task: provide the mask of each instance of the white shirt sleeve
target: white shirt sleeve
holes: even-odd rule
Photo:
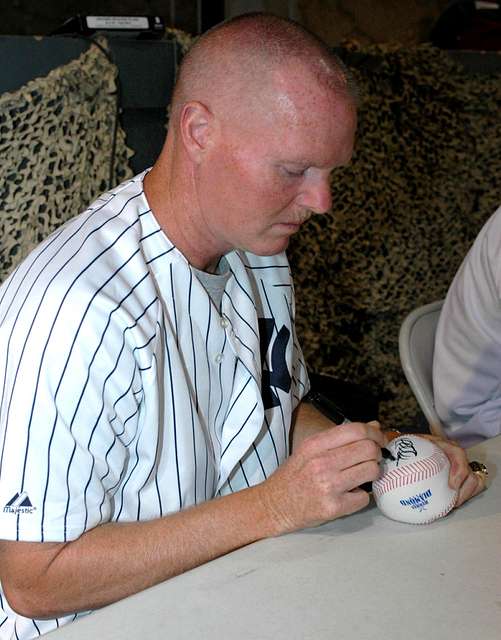
[[[440,318],[436,336],[433,369],[433,380],[435,404],[447,435],[466,446],[501,433],[501,210],[500,207],[483,227],[455,277],[448,292]]]

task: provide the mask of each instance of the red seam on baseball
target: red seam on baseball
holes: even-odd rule
[[[396,468],[389,471],[381,478],[373,482],[373,494],[377,497],[398,487],[407,486],[416,482],[425,480],[440,472],[445,466],[448,460],[445,454],[441,451],[436,451],[429,458],[411,463],[401,468]]]
[[[451,500],[447,507],[446,507],[438,514],[434,517],[425,521],[414,523],[417,524],[429,524],[434,521],[448,514],[454,507],[456,503],[458,494],[456,493]]]

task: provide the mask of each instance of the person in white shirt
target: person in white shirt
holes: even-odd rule
[[[0,289],[1,396],[0,429],[0,638],[28,638],[40,635],[88,611],[126,597],[253,541],[312,526],[358,511],[369,503],[369,496],[359,485],[378,478],[381,449],[388,442],[378,423],[335,425],[302,400],[310,385],[294,329],[294,294],[285,250],[291,237],[313,213],[322,213],[331,207],[330,172],[351,159],[356,125],[356,99],[345,69],[323,43],[294,23],[270,15],[246,15],[223,24],[201,37],[184,59],[173,98],[171,119],[165,145],[153,168],[98,199],[87,211],[61,227],[24,261]],[[461,488],[459,504],[481,490],[461,448],[443,441],[441,445],[452,460],[451,485]]]
[[[501,434],[501,210],[501,206],[484,225],[458,271],[449,289],[441,312],[436,335],[433,368],[433,384],[436,409],[447,435],[466,447]]]

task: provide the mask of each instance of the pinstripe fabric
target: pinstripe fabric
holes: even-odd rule
[[[231,271],[219,313],[185,259],[163,233],[148,206],[141,186],[144,173],[97,200],[88,210],[59,229],[35,250],[0,288],[0,538],[16,540],[67,541],[104,522],[152,519],[264,480],[287,455],[291,412],[304,394],[309,381],[294,331],[294,301],[289,266],[284,255],[263,258],[236,251],[226,256]],[[74,618],[55,621],[30,621],[13,615],[3,597],[0,613],[0,638],[29,638]],[[279,334],[288,338],[283,359],[292,384],[273,387],[274,340]],[[262,398],[263,370],[272,382],[273,407],[265,408]],[[260,317],[272,326],[272,338],[264,350],[259,330]]]

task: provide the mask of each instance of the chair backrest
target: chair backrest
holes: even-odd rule
[[[422,411],[430,426],[430,431],[436,435],[444,435],[443,427],[435,409],[434,402],[432,378],[432,371],[435,333],[443,302],[440,300],[420,307],[412,311],[404,320],[401,326],[399,336],[399,351],[401,363],[404,373]]]

